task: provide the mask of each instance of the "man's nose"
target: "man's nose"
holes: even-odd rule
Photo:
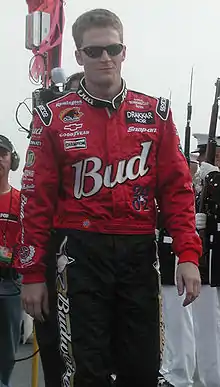
[[[108,55],[107,50],[103,49],[103,51],[100,59],[102,60],[100,61],[107,61],[111,60],[110,56]]]

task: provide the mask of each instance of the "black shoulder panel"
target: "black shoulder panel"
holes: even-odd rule
[[[166,121],[168,117],[170,105],[170,100],[162,97],[161,96],[158,100],[156,108],[156,112],[162,120]]]
[[[47,105],[48,104],[40,104],[42,105],[38,105],[35,109],[39,116],[42,122],[45,126],[49,126],[51,122],[52,118],[52,112]]]

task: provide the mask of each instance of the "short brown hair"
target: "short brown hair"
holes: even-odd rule
[[[102,28],[107,27],[111,27],[115,29],[119,34],[121,42],[123,43],[123,26],[121,21],[118,16],[114,13],[106,9],[94,9],[84,13],[78,17],[72,27],[72,35],[74,39],[77,49],[81,48],[83,37],[84,32],[94,27],[98,27]]]

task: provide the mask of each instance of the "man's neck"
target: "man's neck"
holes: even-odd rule
[[[101,87],[98,85],[93,83],[86,79],[85,82],[87,91],[93,96],[99,99],[101,99],[111,101],[116,95],[120,93],[122,86],[122,84],[121,79],[117,80],[119,81],[115,83],[108,87],[103,88],[103,86]]]
[[[8,179],[6,179],[2,178],[1,180],[0,178],[0,195],[1,195],[10,191],[11,187],[8,181]]]

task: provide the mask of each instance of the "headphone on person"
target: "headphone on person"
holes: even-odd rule
[[[16,171],[18,169],[20,161],[20,158],[18,154],[15,150],[13,146],[13,150],[11,154],[11,169],[12,171]]]
[[[12,171],[16,171],[18,169],[20,161],[20,158],[13,145],[9,139],[5,136],[0,134],[0,147],[4,148],[11,153],[11,164],[10,168]]]

